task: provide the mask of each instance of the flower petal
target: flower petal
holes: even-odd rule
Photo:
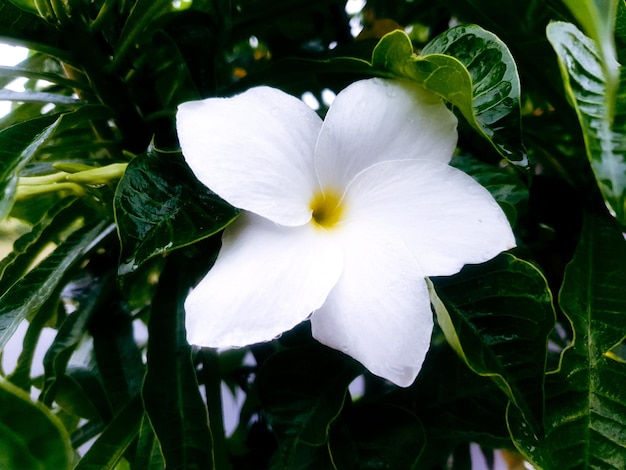
[[[231,98],[215,98],[184,103],[179,106],[177,117],[178,136],[185,159],[198,179],[221,197],[234,206],[250,211],[283,225],[301,225],[311,219],[309,204],[312,194],[318,187],[314,169],[313,154],[315,144],[322,122],[315,112],[298,99],[279,90],[267,87],[257,87]]]
[[[310,224],[300,227],[281,227],[251,213],[244,213],[224,232],[221,250],[214,266],[187,298],[185,303],[187,338],[190,343],[210,347],[238,347],[270,340],[304,320],[322,304],[339,277],[343,266],[342,252],[323,231],[317,230]]]
[[[394,231],[404,241],[426,276],[442,276],[457,273],[465,264],[482,263],[515,246],[515,239],[506,216],[488,191],[463,172],[442,163],[424,160],[400,160],[380,163],[369,168],[357,176],[346,191],[345,204],[348,218],[371,220]]]
[[[359,361],[373,373],[402,386],[409,386],[417,376],[430,345],[433,323],[428,292],[424,278],[418,266],[400,240],[375,224],[357,222],[348,224],[337,231],[343,242],[345,255],[343,274],[323,305],[311,318],[312,334],[320,342],[345,353]]]
[[[355,82],[339,93],[328,112],[322,127],[315,151],[315,164],[322,187],[344,188],[358,172],[378,162],[399,159],[427,159],[449,163],[457,141],[457,119],[437,96],[408,81],[400,80],[386,80],[374,78]]]

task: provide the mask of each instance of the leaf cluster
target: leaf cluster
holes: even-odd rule
[[[626,469],[626,351],[626,269],[626,87],[625,83],[626,5],[623,0],[497,0],[370,0],[357,16],[346,13],[344,1],[222,0],[0,0],[0,39],[30,51],[21,64],[0,67],[0,100],[12,101],[11,111],[0,119],[0,248],[0,348],[5,358],[17,349],[16,363],[0,372],[0,468],[216,469],[468,469],[479,452],[493,465],[495,448],[542,469]],[[178,103],[211,96],[227,96],[263,83],[299,96],[313,95],[322,117],[330,104],[326,98],[359,78],[374,76],[410,80],[441,96],[459,117],[459,147],[452,163],[490,190],[513,226],[519,248],[480,266],[467,266],[455,276],[429,280],[436,328],[424,367],[413,386],[401,390],[368,373],[354,360],[314,342],[305,323],[274,341],[240,350],[220,351],[191,347],[185,340],[183,300],[211,266],[220,248],[220,232],[240,213],[199,183],[184,162],[176,138],[174,118]],[[360,20],[364,30],[355,39],[349,29]],[[25,91],[6,88],[21,77]]]

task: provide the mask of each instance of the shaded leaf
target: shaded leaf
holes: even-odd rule
[[[418,418],[407,410],[400,407],[383,404],[365,404],[353,406],[341,426],[333,428],[329,445],[333,463],[337,470],[352,469],[391,469],[398,470],[414,468],[426,444],[424,430]]]
[[[396,76],[410,79],[442,97],[458,108],[470,125],[488,140],[500,154],[511,160],[523,160],[520,137],[520,86],[516,65],[507,47],[494,35],[475,25],[461,25],[446,31],[424,47],[420,56],[415,55],[410,38],[403,31],[394,31],[383,37],[373,52],[372,64],[375,69],[385,70]]]
[[[360,366],[347,356],[315,343],[306,346],[284,350],[270,357],[259,371],[256,383],[261,402],[264,406],[268,421],[278,438],[283,466],[289,468],[295,457],[296,449],[299,443],[317,446],[322,445],[327,439],[329,427],[342,409],[348,386],[361,370]]]
[[[59,328],[56,336],[47,351],[43,359],[44,373],[44,381],[39,399],[50,407],[56,395],[57,382],[65,376],[70,357],[82,340],[87,332],[87,324],[95,308],[102,300],[102,296],[108,294],[106,282],[97,280],[87,274],[82,280],[82,285],[76,283],[70,284],[69,288],[73,290],[72,301],[76,306],[76,310],[67,316]]]
[[[147,356],[147,369],[142,392],[145,408],[159,443],[164,460],[168,468],[186,469],[191,468],[210,469],[215,467],[213,441],[206,409],[200,393],[191,356],[191,350],[185,339],[183,299],[190,286],[185,282],[184,266],[171,256],[161,276],[153,302],[148,327],[149,334]],[[218,432],[223,433],[222,428]]]
[[[114,470],[124,453],[137,436],[143,414],[143,408],[140,396],[137,396],[126,404],[104,430],[88,451],[75,466],[73,470]]]
[[[506,395],[519,408],[533,426],[540,432],[543,412],[543,383],[546,364],[548,336],[555,323],[555,315],[552,303],[552,296],[545,279],[539,270],[532,265],[509,254],[502,254],[490,262],[474,266],[467,266],[456,276],[433,279],[437,294],[432,299],[438,321],[449,343],[473,371],[481,375],[491,377]]]
[[[623,385],[626,381],[626,363],[615,358],[610,351],[626,338],[626,298],[623,291],[626,281],[626,242],[614,221],[606,215],[586,214],[581,238],[574,257],[567,267],[559,298],[560,307],[570,320],[574,334],[573,344],[563,351],[559,370],[546,377],[545,438],[535,435],[522,417],[512,407],[508,413],[509,426],[516,445],[527,458],[541,468],[575,469],[626,469],[626,390]]]
[[[131,161],[123,178],[120,182],[115,197],[115,214],[122,246],[121,263],[119,273],[123,275],[136,270],[139,265],[154,256],[177,249],[208,237],[222,229],[232,221],[239,211],[222,200],[197,181],[178,152],[169,154],[152,151]]]
[[[577,114],[582,130],[588,157],[598,185],[610,210],[621,224],[626,226],[626,72],[621,68],[619,84],[614,102],[606,103],[610,96],[606,74],[596,45],[572,24],[560,22],[550,23],[547,29],[547,35],[558,57],[565,89]]]
[[[39,469],[54,469],[62,470],[70,468],[70,460],[72,453],[68,437],[63,427],[47,408],[40,404],[31,401],[27,393],[5,381],[0,381],[0,468],[8,470]]]

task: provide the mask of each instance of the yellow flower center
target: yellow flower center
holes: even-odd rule
[[[341,200],[341,194],[332,190],[327,190],[323,192],[316,193],[312,199],[310,205],[312,212],[312,219],[314,224],[322,228],[327,229],[333,228],[341,219],[344,212],[344,205]]]

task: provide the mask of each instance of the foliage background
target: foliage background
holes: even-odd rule
[[[0,386],[0,468],[43,468],[198,468],[235,469],[470,468],[469,443],[478,443],[491,461],[490,448],[507,449],[542,469],[626,468],[626,350],[625,190],[626,184],[626,91],[623,68],[626,21],[624,0],[423,0],[369,1],[359,15],[365,29],[354,39],[344,1],[262,0],[0,0],[0,39],[31,49],[28,58],[14,67],[0,67],[0,99],[14,101],[11,112],[0,119],[0,217],[21,233],[0,265],[0,348],[4,348],[21,325],[28,324],[15,370],[2,371]],[[219,232],[238,213],[197,182],[180,156],[173,121],[178,103],[209,96],[227,96],[259,84],[270,84],[298,96],[315,97],[323,116],[331,96],[353,81],[368,76],[411,78],[445,98],[461,117],[459,149],[453,163],[490,190],[513,224],[519,248],[481,266],[468,266],[455,277],[431,279],[433,305],[438,324],[424,368],[413,386],[402,390],[366,373],[355,361],[312,341],[306,323],[275,341],[242,350],[220,352],[190,347],[184,339],[182,300],[209,267],[219,248]],[[221,383],[243,399],[236,429],[226,436],[222,420]],[[40,364],[44,374],[32,374],[34,353],[41,334],[51,327],[56,333]],[[26,90],[18,94],[5,87],[17,77],[27,77]],[[348,384],[362,376],[361,394],[349,393]]]

